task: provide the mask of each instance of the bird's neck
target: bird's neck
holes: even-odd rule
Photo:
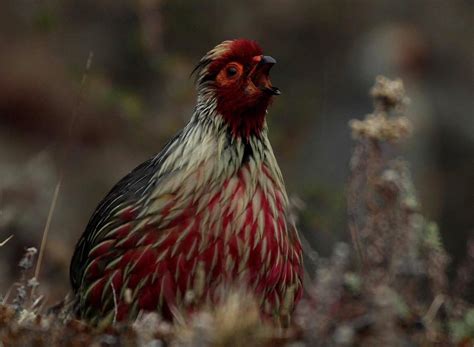
[[[206,153],[208,154],[200,159],[203,161],[211,159],[206,156],[213,152],[212,160],[213,159],[227,164],[227,168],[232,171],[238,170],[240,166],[244,165],[250,161],[258,164],[263,162],[268,156],[267,152],[273,154],[267,135],[267,128],[265,119],[254,121],[258,127],[258,130],[252,127],[251,121],[229,122],[227,118],[230,117],[220,114],[215,104],[211,105],[198,105],[195,112],[191,120],[184,130],[182,137],[188,139],[187,147],[189,151]]]
[[[266,134],[265,123],[265,118],[268,104],[264,103],[259,103],[254,106],[256,107],[249,108],[235,109],[229,108],[225,105],[218,104],[217,110],[220,116],[228,126],[232,136],[240,138],[244,141],[248,140],[252,137],[260,137],[264,131]]]
[[[213,176],[228,177],[237,173],[240,168],[249,164],[256,167],[267,166],[277,178],[282,178],[267,135],[267,126],[264,118],[258,132],[252,132],[245,136],[236,136],[234,127],[218,111],[216,100],[211,97],[205,98],[200,94],[195,111],[190,121],[176,140],[167,149],[170,154],[163,164],[162,170],[169,171],[171,165],[178,168],[205,166],[207,170],[211,170]]]
[[[282,176],[267,135],[267,128],[265,122],[260,133],[244,137],[234,136],[232,129],[218,113],[214,104],[198,104],[191,120],[179,135],[165,148],[160,169],[156,174],[156,178],[161,181],[158,191],[152,194],[158,195],[166,193],[174,194],[177,190],[184,189],[194,196],[202,196],[207,194],[211,191],[220,191],[230,182],[241,182],[246,190],[245,196],[250,200],[258,186],[265,187],[269,191],[279,191],[282,197],[282,205],[287,206],[287,197]],[[167,177],[174,177],[168,181]]]
[[[236,99],[226,97],[222,97],[211,88],[199,90],[197,109],[200,116],[209,117],[223,127],[227,127],[230,135],[237,139],[240,138],[243,142],[250,141],[250,137],[260,137],[266,135],[266,115],[271,99],[267,97],[260,98],[249,103],[245,103]]]

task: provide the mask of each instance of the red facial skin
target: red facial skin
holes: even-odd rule
[[[224,118],[231,127],[233,134],[245,138],[255,134],[259,134],[263,128],[266,111],[270,104],[273,96],[259,87],[271,87],[268,71],[270,67],[258,65],[262,57],[263,51],[255,41],[241,39],[233,41],[228,52],[212,63],[209,67],[209,72],[216,75],[215,84],[217,99],[217,110]],[[236,74],[229,74],[229,69],[235,69]]]

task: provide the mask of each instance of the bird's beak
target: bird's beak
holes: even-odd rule
[[[261,90],[272,95],[280,95],[281,93],[279,89],[272,86],[270,81],[269,74],[270,70],[276,62],[276,61],[273,57],[261,55],[253,58],[257,63],[255,67],[251,73],[251,78],[254,84]]]
[[[269,56],[262,56],[262,59],[260,60],[260,64],[267,64],[271,66],[274,66],[272,65],[276,64],[276,60],[273,57]]]

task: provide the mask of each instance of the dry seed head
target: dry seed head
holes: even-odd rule
[[[375,109],[380,110],[388,111],[393,108],[399,108],[403,107],[407,105],[409,101],[405,94],[405,90],[402,79],[391,80],[383,76],[377,76],[375,84],[370,91],[370,96],[374,99]]]
[[[383,112],[378,114],[369,114],[365,120],[351,120],[349,124],[352,130],[352,135],[354,139],[365,138],[382,141],[389,141],[396,142],[409,136],[412,130],[412,126],[408,118],[403,116],[394,118],[388,118]]]

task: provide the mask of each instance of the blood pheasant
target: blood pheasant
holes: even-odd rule
[[[264,55],[256,42],[240,39],[222,42],[203,57],[195,70],[197,78],[197,105],[190,121],[165,147],[159,154],[140,165],[116,184],[96,209],[76,247],[70,269],[71,282],[76,296],[76,308],[78,316],[91,322],[134,319],[140,311],[156,311],[171,320],[175,312],[192,310],[204,304],[216,303],[226,288],[237,285],[250,291],[261,306],[262,315],[277,318],[288,317],[302,293],[302,253],[298,235],[289,215],[289,204],[282,177],[267,136],[266,113],[273,96],[281,93],[270,83],[269,70],[276,62],[272,57]]]

